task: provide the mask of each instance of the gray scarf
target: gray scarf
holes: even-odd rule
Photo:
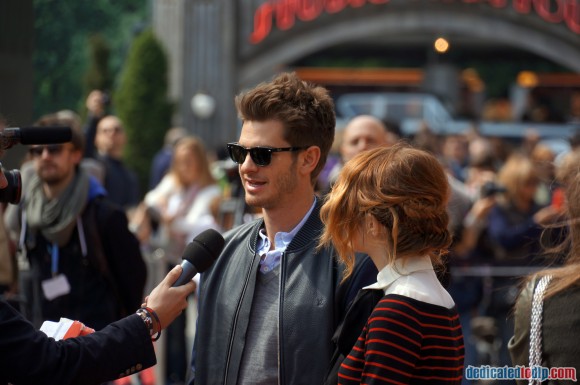
[[[59,196],[48,201],[43,191],[42,182],[38,176],[34,175],[30,183],[25,202],[26,220],[28,226],[31,231],[40,231],[47,240],[61,247],[67,244],[75,227],[77,218],[83,211],[86,205],[88,199],[89,183],[89,175],[81,169],[79,169],[71,182]]]

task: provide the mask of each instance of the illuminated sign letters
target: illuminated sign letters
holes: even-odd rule
[[[387,4],[391,0],[270,0],[259,6],[254,15],[254,29],[249,39],[252,44],[258,44],[270,34],[274,23],[279,30],[289,30],[294,26],[296,19],[307,22],[315,20],[324,12],[334,14],[343,11],[346,7],[357,8],[367,5],[378,5]],[[511,5],[516,12],[523,14],[534,12],[548,23],[564,23],[573,33],[580,34],[580,5],[577,0],[511,0]],[[510,0],[455,0],[457,2],[470,3],[486,3],[496,8],[506,8],[510,5]],[[442,0],[445,3],[450,3],[454,0]]]

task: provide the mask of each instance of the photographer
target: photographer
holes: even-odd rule
[[[35,123],[47,137],[64,125],[70,127],[70,139],[46,145],[31,145],[29,149],[29,172],[23,172],[23,186],[22,201],[19,206],[11,206],[5,217],[7,228],[30,265],[22,287],[29,304],[30,320],[38,327],[41,320],[57,320],[61,317],[75,319],[90,325],[97,330],[127,314],[141,303],[147,274],[139,243],[128,228],[125,212],[110,201],[108,193],[86,168],[81,166],[84,141],[79,126],[57,114],[50,114],[42,117]],[[87,301],[93,303],[92,307],[86,307]]]
[[[536,203],[535,198],[540,180],[538,176],[537,167],[527,155],[514,151],[497,173],[497,183],[505,188],[503,192],[497,195],[497,202],[489,210],[486,216],[487,224],[487,238],[492,250],[487,262],[498,270],[492,274],[489,286],[487,302],[484,311],[485,315],[495,319],[497,327],[497,338],[501,343],[497,362],[499,366],[510,365],[511,361],[507,348],[507,343],[513,334],[513,320],[510,316],[519,289],[518,282],[519,276],[525,274],[526,270],[533,267],[538,268],[547,262],[546,257],[542,253],[541,243],[557,241],[558,233],[545,233],[546,238],[542,238],[543,225],[548,225],[557,221],[562,211],[551,206],[543,206]]]

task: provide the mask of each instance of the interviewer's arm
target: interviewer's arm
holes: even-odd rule
[[[154,365],[156,361],[152,342],[147,328],[139,316],[132,315],[110,325],[98,332],[90,335],[56,342],[48,337],[19,315],[10,305],[3,301],[0,304],[0,383],[12,382],[16,385],[37,384],[55,385],[74,384],[84,385],[97,384],[117,378],[122,374],[127,375]]]
[[[15,385],[86,385],[97,384],[136,372],[154,365],[156,361],[150,331],[140,316],[133,314],[90,335],[56,342],[39,331],[4,300],[0,300],[0,384],[11,383]],[[171,287],[183,270],[177,265],[152,292],[146,299],[146,306],[156,312],[161,324],[155,323],[155,330],[159,327],[165,328],[180,314],[187,305],[187,297],[196,288],[193,282],[175,288]]]

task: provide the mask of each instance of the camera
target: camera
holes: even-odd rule
[[[64,126],[53,126],[49,127],[34,127],[8,128],[0,129],[0,157],[3,151],[9,149],[17,144],[22,144],[26,145],[35,144],[53,144],[69,142],[72,138],[72,128]],[[8,183],[6,187],[0,189],[0,203],[6,203],[17,204],[21,201],[22,185],[20,170],[15,170],[7,171],[2,168],[4,174]]]
[[[22,187],[21,176],[20,171],[15,169],[10,171],[2,170],[6,178],[8,183],[6,187],[0,190],[0,203],[4,203],[19,204],[21,197]]]
[[[481,198],[485,198],[498,194],[504,193],[507,191],[505,187],[490,181],[483,184],[480,189],[480,196]]]

